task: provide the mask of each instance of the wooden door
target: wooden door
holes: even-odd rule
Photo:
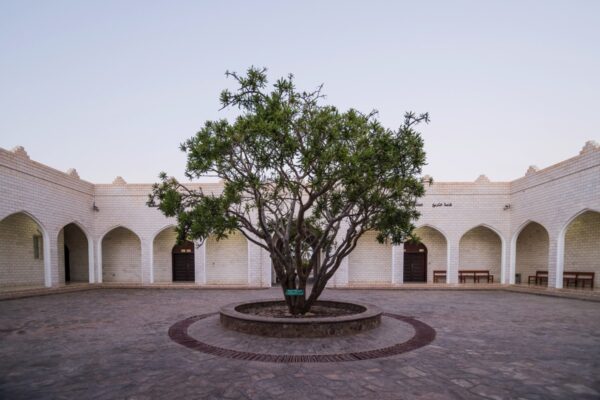
[[[173,282],[182,281],[194,282],[195,280],[194,244],[190,242],[187,242],[182,245],[178,245],[173,248],[172,255]]]
[[[427,282],[427,248],[422,244],[413,244],[405,243],[404,262],[404,282]]]
[[[70,274],[70,255],[68,247],[65,244],[64,249],[64,257],[65,277],[65,282],[70,282],[71,279]]]

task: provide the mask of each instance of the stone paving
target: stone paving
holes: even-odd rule
[[[415,317],[437,329],[437,338],[431,345],[393,357],[362,361],[314,364],[279,364],[228,359],[193,351],[170,340],[167,333],[171,324],[191,316],[212,312],[230,302],[279,296],[280,290],[207,290],[101,289],[11,300],[0,301],[0,399],[64,398],[69,399],[162,398],[253,399],[448,399],[600,399],[600,303],[500,291],[454,291],[328,290],[323,297],[377,304],[386,312]],[[193,326],[193,336],[248,351],[281,351],[283,342],[269,345],[265,340],[250,341],[246,335],[222,332],[215,320],[206,319],[203,325]],[[407,327],[396,321],[387,321],[379,331],[337,343],[338,349],[329,350],[325,340],[308,346],[321,347],[324,352],[386,343],[409,336]],[[297,343],[295,351],[306,345],[306,341]]]

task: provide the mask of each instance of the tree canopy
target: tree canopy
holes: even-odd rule
[[[165,173],[160,174],[161,182],[154,185],[148,204],[157,207],[167,216],[177,218],[179,240],[203,240],[213,235],[221,239],[238,230],[250,241],[268,252],[284,294],[287,289],[302,289],[305,295],[284,297],[293,315],[307,313],[343,260],[352,252],[365,232],[376,231],[379,242],[403,243],[412,233],[417,216],[416,200],[425,193],[420,173],[426,160],[421,136],[414,128],[419,122],[428,122],[428,114],[406,113],[403,124],[396,130],[383,127],[376,112],[363,113],[353,109],[342,112],[332,105],[323,104],[322,86],[312,91],[297,91],[292,75],[278,79],[269,90],[266,69],[249,68],[246,74],[225,73],[237,83],[236,91],[223,90],[220,97],[222,108],[237,108],[238,114],[234,121],[225,120],[207,121],[199,132],[180,146],[187,154],[186,176],[192,179],[214,174],[222,181],[222,192],[210,193],[187,187]],[[309,275],[314,279],[310,296],[306,292]]]

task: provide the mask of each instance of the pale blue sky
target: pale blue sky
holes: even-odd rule
[[[0,147],[24,146],[32,158],[61,170],[75,167],[83,179],[99,183],[110,182],[119,174],[129,182],[154,182],[159,171],[182,177],[185,159],[177,145],[195,133],[206,120],[227,116],[219,110],[218,93],[233,83],[224,77],[225,70],[244,71],[249,65],[266,66],[272,79],[294,72],[299,87],[310,89],[324,82],[328,102],[341,108],[378,109],[384,125],[397,128],[405,111],[430,112],[432,124],[422,127],[429,163],[425,171],[439,181],[472,181],[483,172],[493,180],[511,180],[523,175],[530,163],[543,167],[576,155],[586,140],[600,140],[600,1],[328,1],[303,2],[265,1],[191,2],[177,1],[0,1]]]

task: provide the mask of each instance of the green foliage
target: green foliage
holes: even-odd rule
[[[381,242],[402,243],[414,229],[413,222],[419,215],[415,208],[416,199],[425,193],[420,177],[425,160],[422,137],[413,127],[421,121],[428,122],[428,114],[406,113],[404,123],[396,130],[384,128],[378,120],[376,112],[365,114],[353,109],[343,112],[330,105],[322,105],[321,87],[311,92],[296,91],[292,75],[278,80],[269,92],[265,69],[250,68],[244,76],[228,72],[227,76],[234,78],[239,86],[235,92],[224,90],[219,97],[223,108],[236,108],[240,111],[235,121],[207,121],[199,132],[180,146],[188,155],[186,177],[197,178],[210,174],[222,179],[223,189],[221,193],[206,193],[186,187],[161,173],[161,183],[155,185],[148,204],[159,208],[166,216],[177,217],[179,238],[205,240],[210,234],[222,238],[234,230],[239,230],[250,240],[270,252],[275,270],[284,288],[302,287],[312,271],[316,282],[310,300],[318,296],[341,262],[353,249],[364,232],[374,230],[378,232],[377,239]],[[306,243],[312,248],[310,262],[306,263]]]

